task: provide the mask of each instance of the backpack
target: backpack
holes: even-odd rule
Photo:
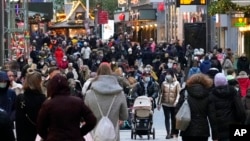
[[[182,131],[185,131],[189,125],[189,124],[191,120],[191,113],[188,101],[187,98],[188,100],[188,94],[186,89],[185,91],[185,100],[181,107],[180,108],[176,115],[176,129],[178,129]]]
[[[114,97],[106,115],[107,116],[104,116],[99,104],[98,101],[97,102],[98,107],[99,111],[100,112],[102,117],[98,123],[94,131],[93,137],[94,141],[115,141],[116,139],[116,131],[114,126],[112,122],[108,117],[112,106],[116,97],[115,95]],[[97,100],[96,93],[95,95],[94,93],[96,100]]]

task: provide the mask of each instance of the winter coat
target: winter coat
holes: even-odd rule
[[[239,76],[235,79],[237,79],[239,86],[240,90],[240,94],[242,98],[243,97],[246,96],[248,87],[250,86],[250,78],[249,80],[248,76]]]
[[[15,106],[16,95],[15,91],[9,88],[10,82],[6,72],[4,72],[0,71],[0,81],[5,81],[7,82],[7,86],[4,88],[0,88],[0,108],[1,108],[8,113],[8,114],[12,121],[14,121],[15,117],[15,108],[14,104]]]
[[[60,47],[56,48],[56,49],[54,54],[56,59],[57,65],[61,63],[64,55],[64,52],[62,48]]]
[[[40,136],[46,141],[83,141],[83,136],[93,129],[96,124],[96,119],[93,113],[92,112],[84,103],[80,98],[74,96],[70,96],[70,94],[66,94],[68,95],[57,95],[55,96],[51,99],[46,100],[43,104],[40,110],[37,121],[37,130]],[[84,119],[85,124],[81,127],[80,128],[80,123]]]
[[[243,71],[247,72],[248,74],[249,72],[249,67],[250,63],[247,57],[243,57],[243,56],[239,58],[237,64],[237,68],[238,72]]]
[[[233,69],[234,67],[232,61],[228,58],[226,58],[223,63],[222,66],[223,69],[225,70],[229,69]]]
[[[230,124],[236,124],[242,122],[242,121],[236,118],[236,110],[234,106],[235,104],[235,100],[238,100],[239,104],[241,102],[240,99],[240,98],[235,97],[237,96],[237,92],[235,88],[232,86],[218,86],[213,89],[210,95],[211,96],[211,100],[214,102],[216,111],[215,110],[216,118],[216,123],[218,127],[219,132],[218,137],[220,139],[229,139],[230,133]],[[238,115],[238,116],[243,118],[246,116],[244,115]],[[241,108],[243,109],[244,112],[244,109],[243,104]]]
[[[191,69],[190,67],[188,74],[188,78],[195,74],[202,72],[200,70],[200,68],[196,67],[192,67]]]
[[[16,129],[17,141],[34,141],[36,137],[37,133],[36,128],[36,120],[38,116],[38,113],[40,109],[42,104],[45,100],[46,98],[44,94],[42,94],[36,90],[26,90],[25,89],[24,94],[20,94],[17,96],[16,103]],[[24,106],[22,110],[23,102],[25,103],[25,108]],[[27,117],[26,118],[26,113],[29,116]]]
[[[172,107],[176,107],[174,106],[178,103],[180,90],[181,90],[180,83],[176,80],[172,82],[170,82],[164,81],[161,86],[161,92],[159,98],[160,98],[159,101],[158,105],[161,104],[165,106]]]
[[[11,121],[9,116],[4,110],[0,108],[0,126],[1,140],[6,141],[15,141],[15,138],[12,126],[12,121]]]
[[[250,91],[248,91],[246,97],[242,98],[243,100],[242,99],[243,103],[244,107],[245,107],[246,113],[246,118],[245,123],[246,125],[250,125]]]
[[[126,98],[122,88],[119,84],[116,77],[111,75],[98,75],[97,78],[92,81],[90,90],[88,91],[87,92],[85,96],[85,100],[84,100],[87,106],[92,110],[98,121],[101,119],[101,114],[98,108],[97,102],[98,102],[104,115],[106,115],[114,97],[115,95],[116,97],[112,107],[108,117],[116,128],[117,136],[117,141],[121,140],[120,139],[119,134],[118,120],[127,120],[128,116]]]
[[[190,107],[191,113],[191,120],[189,125],[185,131],[181,131],[180,135],[183,136],[194,136],[209,137],[210,135],[210,129],[209,125],[210,123],[212,134],[212,139],[217,139],[217,132],[218,134],[216,123],[215,111],[213,102],[209,98],[209,90],[200,84],[193,84],[192,86],[186,87],[186,89],[188,93],[188,102]],[[184,97],[185,89],[181,91],[179,101],[176,107],[176,114],[179,109],[184,101],[185,95]]]
[[[61,61],[58,65],[59,68],[64,69],[68,68],[68,63],[70,63],[66,60],[67,61]]]
[[[200,65],[200,71],[205,74],[208,72],[211,67],[211,62],[208,60],[204,60]]]
[[[152,97],[153,99],[153,107],[156,108],[156,104],[155,100],[158,96],[159,92],[160,87],[159,89],[159,84],[156,82],[152,80],[152,79],[151,77],[151,81],[148,82],[147,86],[146,90],[147,88],[147,95],[148,97]],[[142,79],[135,87],[133,91],[133,95],[135,98],[139,96],[144,96],[146,95],[144,82]]]

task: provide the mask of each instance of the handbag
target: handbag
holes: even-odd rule
[[[92,136],[90,132],[84,136],[85,141],[94,141]]]
[[[176,115],[176,129],[178,129],[182,131],[185,131],[189,125],[189,124],[191,120],[191,114],[190,107],[188,101],[188,94],[186,89],[185,91],[185,100],[179,110]]]

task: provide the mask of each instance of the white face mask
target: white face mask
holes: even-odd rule
[[[150,81],[150,77],[145,77],[144,81],[145,79],[145,82],[149,82]]]
[[[31,65],[33,63],[29,61],[28,60],[28,65]]]
[[[173,64],[174,63],[168,63],[167,66],[168,64],[168,68],[172,68]]]
[[[168,81],[172,81],[173,79],[174,78],[170,75],[166,75],[165,79]]]
[[[6,88],[7,84],[6,82],[0,82],[0,88]]]

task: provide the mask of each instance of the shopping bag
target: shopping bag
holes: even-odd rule
[[[188,95],[186,89],[185,92],[185,100],[181,107],[180,108],[176,115],[176,129],[178,129],[182,131],[185,131],[189,125],[189,124],[191,120],[191,114],[189,104],[187,99]]]

